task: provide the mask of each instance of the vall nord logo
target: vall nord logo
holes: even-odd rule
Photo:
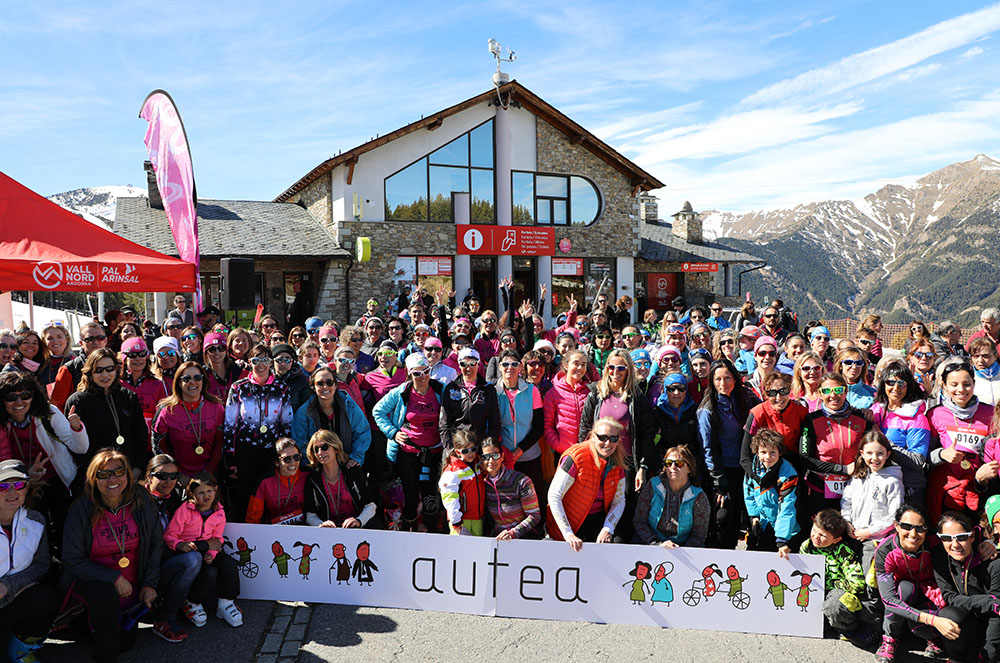
[[[62,283],[63,275],[63,268],[61,264],[57,262],[47,261],[39,261],[33,269],[33,278],[39,286],[45,289],[53,289],[57,287]]]

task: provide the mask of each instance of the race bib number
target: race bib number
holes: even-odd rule
[[[986,436],[986,431],[982,428],[969,425],[960,425],[946,427],[949,436],[953,442],[953,446],[960,451],[975,454],[980,457],[983,453]]]
[[[846,475],[828,474],[824,474],[824,496],[829,499],[838,498],[842,497],[846,485],[849,479]]]
[[[288,525],[301,524],[304,522],[303,512],[299,508],[290,513],[275,519],[272,524]]]

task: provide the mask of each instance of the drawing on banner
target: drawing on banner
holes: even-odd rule
[[[783,610],[785,603],[784,592],[790,588],[786,584],[781,581],[780,577],[776,571],[772,569],[767,573],[767,581],[769,586],[764,598],[771,598],[776,610]]]
[[[629,571],[629,575],[635,580],[626,581],[622,586],[627,586],[631,585],[632,588],[629,597],[634,605],[641,605],[645,600],[646,594],[651,590],[646,581],[652,572],[652,567],[650,563],[641,561],[637,561],[633,570]]]
[[[723,577],[723,574],[716,564],[712,563],[702,570],[702,578],[694,581],[691,588],[685,591],[682,598],[683,602],[689,606],[694,606],[698,605],[703,594],[706,600],[717,592],[717,586],[713,574]]]
[[[336,568],[336,579],[338,585],[345,584],[350,586],[351,568],[351,563],[346,557],[346,546],[342,543],[336,543],[332,548],[334,558],[334,562],[329,569],[329,583],[333,585],[334,577],[334,571]]]
[[[247,578],[255,578],[259,571],[258,565],[252,561],[251,555],[257,548],[250,548],[245,538],[241,536],[237,539],[235,555],[229,554],[237,561],[237,565],[242,575]],[[224,537],[223,546],[223,552],[227,547],[232,548],[232,543],[228,537]]]
[[[366,582],[370,587],[374,579],[372,571],[379,571],[378,567],[370,560],[370,545],[367,541],[363,541],[357,545],[356,554],[357,558],[354,564],[352,572],[352,576],[357,579],[359,585],[364,586]]]
[[[797,570],[792,572],[791,576],[800,576],[801,585],[798,591],[796,602],[803,612],[807,611],[809,603],[809,592],[818,591],[808,586],[818,574],[810,574],[801,572]]]
[[[303,579],[307,580],[310,573],[312,560],[311,555],[313,549],[318,547],[320,544],[307,544],[297,541],[292,546],[301,548],[302,555],[298,558],[299,562],[299,572],[302,576]]]
[[[743,591],[743,582],[747,580],[747,577],[741,577],[738,570],[734,565],[730,565],[727,569],[727,580],[723,581],[723,584],[729,584],[729,590],[727,595],[729,599],[737,609],[744,610],[750,605],[750,595]]]
[[[285,552],[280,542],[274,541],[272,545],[273,560],[269,567],[276,567],[279,575],[282,578],[288,578],[288,561],[295,559]]]
[[[665,603],[668,607],[674,598],[672,583],[665,577],[673,571],[674,567],[671,562],[667,561],[658,565],[655,570],[654,579],[652,583],[652,589],[651,604],[660,603]]]

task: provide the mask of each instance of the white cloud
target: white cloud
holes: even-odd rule
[[[984,53],[984,49],[980,47],[975,46],[962,53],[962,57],[973,57]]]
[[[928,58],[969,43],[1000,29],[1000,5],[994,5],[984,9],[941,22],[910,36],[842,59],[828,65],[811,70],[768,86],[747,97],[743,102],[751,105],[764,104],[838,93],[858,85],[912,66]]]
[[[901,72],[895,76],[896,80],[906,82],[932,74],[940,69],[942,65],[939,63],[932,63],[922,66],[912,67]]]

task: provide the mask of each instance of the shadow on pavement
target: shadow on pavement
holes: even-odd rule
[[[349,647],[361,644],[365,633],[390,633],[397,630],[397,622],[390,618],[382,615],[358,614],[358,606],[331,604],[315,605],[307,640],[320,646],[335,647]],[[304,662],[327,660],[303,649],[298,660]]]

